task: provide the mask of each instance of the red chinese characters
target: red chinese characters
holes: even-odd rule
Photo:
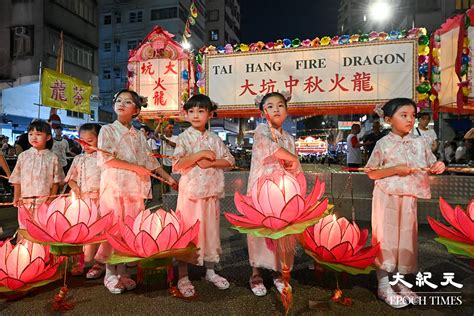
[[[83,103],[84,99],[83,93],[85,92],[85,89],[79,86],[74,86],[73,89],[74,94],[73,97],[73,103],[76,105],[80,105]]]
[[[54,83],[50,86],[51,90],[51,98],[57,101],[67,101],[67,99],[65,95],[66,85],[67,84],[63,81],[58,79],[54,81]]]

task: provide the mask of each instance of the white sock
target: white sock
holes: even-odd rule
[[[209,278],[211,278],[215,275],[217,274],[215,273],[214,269],[207,269],[206,272],[206,276]]]
[[[121,264],[117,265],[117,274],[124,277],[128,277],[126,264]]]
[[[387,288],[390,287],[389,281],[389,277],[388,272],[382,269],[377,269],[376,271],[378,282],[378,289],[382,290]]]
[[[107,277],[113,275],[117,275],[116,269],[116,265],[106,264],[106,272],[105,277]]]

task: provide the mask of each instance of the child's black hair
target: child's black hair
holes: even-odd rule
[[[422,119],[421,118],[426,116],[430,119],[428,120],[431,120],[431,116],[430,113],[426,112],[419,112],[417,116],[418,119]]]
[[[82,125],[81,125],[79,129],[79,134],[80,136],[81,132],[88,131],[93,131],[98,137],[101,127],[101,125],[100,124],[92,123],[86,123]]]
[[[183,107],[184,110],[187,111],[192,108],[195,107],[206,109],[209,113],[210,112],[217,110],[217,105],[214,104],[209,97],[203,94],[198,94],[191,97],[191,98],[187,100]]]
[[[51,136],[50,141],[49,139],[46,143],[46,148],[48,149],[52,149],[54,141],[52,137],[52,135],[51,126],[46,122],[42,120],[33,120],[28,127],[27,131],[29,134],[29,132],[34,130],[38,132],[42,132],[46,134],[47,135]]]
[[[394,98],[385,103],[382,108],[384,113],[383,113],[385,117],[392,117],[399,108],[403,106],[409,105],[413,106],[415,110],[415,115],[417,111],[417,106],[415,102],[411,99],[407,98]]]
[[[112,101],[115,105],[115,103],[120,94],[128,92],[132,97],[132,99],[135,104],[137,108],[141,109],[142,107],[146,108],[147,106],[147,104],[143,98],[138,95],[138,93],[132,90],[127,89],[123,89],[115,93],[115,94]]]
[[[258,105],[259,105],[259,108],[262,113],[264,109],[263,106],[268,99],[268,98],[273,97],[279,97],[284,103],[286,108],[287,106],[287,101],[284,95],[279,92],[269,92],[271,93],[267,93],[262,99]]]

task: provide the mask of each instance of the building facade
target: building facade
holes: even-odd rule
[[[233,44],[240,43],[240,5],[239,0],[207,0],[206,5],[206,40],[209,45],[218,46],[223,46],[228,43]]]
[[[0,21],[0,40],[2,44],[0,48],[0,92],[9,89],[7,96],[16,98],[6,103],[1,101],[3,118],[1,122],[2,133],[6,129],[22,131],[28,125],[32,118],[40,117],[44,119],[49,118],[49,107],[38,107],[39,97],[34,105],[30,101],[39,95],[39,65],[55,70],[59,43],[60,31],[64,33],[64,73],[93,85],[95,89],[92,95],[98,95],[98,14],[97,10],[98,5],[96,0],[46,0],[42,1],[26,0],[2,0],[0,4],[0,11],[5,13]],[[63,123],[70,126],[76,126],[86,122],[98,120],[98,97],[91,103],[92,115],[63,110],[58,111]],[[22,95],[21,91],[29,91],[35,95]],[[18,93],[11,90],[19,87]],[[36,83],[38,87],[37,92],[34,87]],[[28,87],[20,87],[26,84]]]
[[[341,0],[338,15],[338,34],[355,34],[368,33],[372,31],[382,31],[389,32],[392,30],[410,29],[413,27],[426,27],[429,32],[436,30],[447,18],[460,11],[469,8],[474,2],[461,0],[363,0],[359,1],[353,0]],[[389,7],[388,12],[374,12],[372,8],[378,3],[382,3]],[[381,17],[382,14],[387,16],[383,20]],[[384,8],[385,6],[379,7]]]
[[[114,93],[125,87],[127,83],[127,64],[129,51],[135,49],[146,36],[157,25],[175,35],[174,39],[181,43],[186,21],[188,19],[191,0],[139,0],[135,1],[127,0],[99,0],[99,39],[100,43],[99,50],[99,75],[100,97],[106,108],[112,113],[112,100]],[[191,36],[189,40],[192,49],[198,49],[205,44],[205,8],[203,0],[196,0],[195,4],[198,12],[196,23],[191,27]]]

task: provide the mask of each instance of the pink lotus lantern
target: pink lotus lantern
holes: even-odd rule
[[[48,248],[39,244],[33,243],[27,240],[23,240],[14,245],[7,239],[0,247],[0,287],[0,292],[15,291],[26,291],[34,287],[38,287],[46,284],[52,282],[57,279],[57,271],[61,261],[54,262],[50,261],[50,257]]]
[[[114,254],[110,262],[114,264],[124,262],[129,262],[142,260],[147,258],[152,259],[171,257],[189,251],[190,244],[197,238],[199,231],[199,221],[190,226],[185,224],[179,211],[175,212],[171,211],[166,213],[162,208],[153,213],[148,210],[142,211],[134,218],[127,216],[124,221],[116,224],[107,234],[107,239],[112,246],[118,253]]]
[[[274,175],[259,178],[252,188],[251,198],[236,192],[234,198],[235,203],[237,210],[243,215],[237,215],[229,213],[224,214],[228,221],[238,230],[245,233],[251,233],[258,237],[267,237],[275,239],[291,234],[301,233],[306,227],[315,223],[328,208],[328,200],[319,201],[325,190],[325,184],[316,179],[314,187],[311,193],[305,197],[306,189],[306,181],[303,173],[300,173],[296,178],[288,174],[275,173]]]
[[[91,199],[85,198],[78,199],[74,197],[62,196],[55,199],[49,206],[43,205],[33,214],[29,214],[26,209],[20,208],[21,217],[25,219],[26,229],[28,234],[27,239],[31,238],[40,242],[49,243],[54,246],[73,246],[99,242],[105,239],[105,231],[111,220],[112,213],[107,214],[106,216],[100,217],[97,207]]]
[[[469,204],[466,213],[460,206],[456,206],[454,209],[442,198],[440,198],[440,207],[441,213],[445,219],[452,227],[445,226],[428,215],[428,221],[431,227],[439,236],[436,240],[446,246],[449,252],[454,254],[466,256],[470,258],[474,258],[474,198]]]
[[[325,217],[315,225],[306,229],[303,238],[303,245],[307,253],[311,255],[317,262],[335,271],[344,271],[352,274],[363,273],[367,273],[372,270],[371,266],[374,261],[379,249],[379,245],[364,247],[368,237],[368,229],[360,230],[357,224],[349,222],[346,218],[342,217],[337,219],[333,214]]]
[[[252,234],[257,237],[267,237],[267,245],[274,251],[283,253],[282,269],[282,278],[285,286],[281,294],[282,303],[287,313],[291,305],[292,299],[292,292],[289,286],[290,270],[286,262],[284,253],[288,247],[284,244],[292,244],[292,239],[289,235],[299,234],[307,227],[317,222],[324,212],[328,211],[328,199],[320,200],[325,190],[325,185],[317,179],[311,193],[305,197],[306,191],[306,181],[303,173],[298,174],[296,178],[287,173],[276,173],[259,178],[253,186],[250,197],[245,196],[236,191],[234,198],[236,208],[242,215],[224,213],[225,217],[239,232]]]

